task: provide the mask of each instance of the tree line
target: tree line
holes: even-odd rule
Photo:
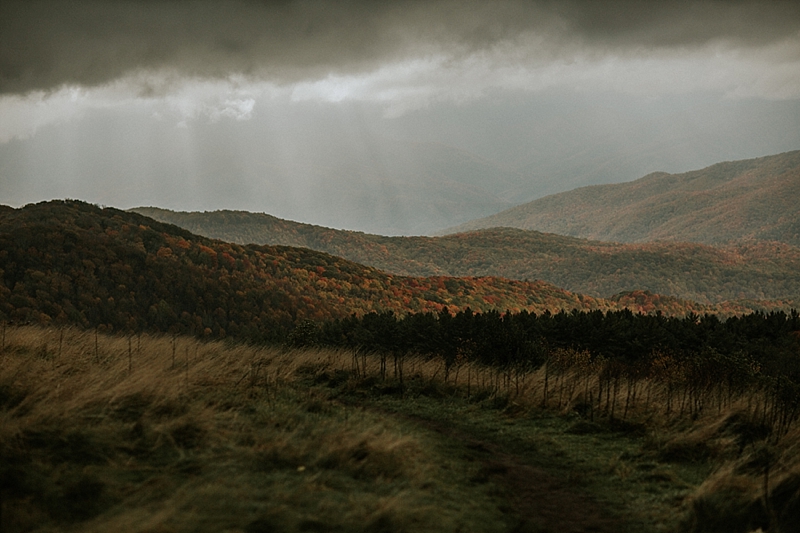
[[[800,415],[800,315],[797,311],[759,312],[723,320],[715,315],[690,315],[683,317],[616,311],[579,311],[551,313],[474,312],[468,309],[452,313],[445,309],[438,313],[420,313],[400,316],[391,312],[373,313],[320,323],[303,322],[290,335],[289,341],[296,345],[316,344],[352,350],[354,354],[374,354],[380,357],[382,373],[402,376],[404,359],[410,354],[441,360],[445,381],[465,363],[475,363],[496,369],[508,384],[516,375],[544,369],[546,377],[552,376],[560,388],[585,386],[585,409],[599,409],[612,416],[626,412],[637,400],[642,401],[642,384],[648,382],[663,385],[665,411],[693,415],[716,406],[719,410],[749,391],[760,390],[763,398],[760,415],[765,424],[784,429]],[[589,391],[589,374],[598,378]],[[618,396],[625,396],[624,405],[616,405]]]

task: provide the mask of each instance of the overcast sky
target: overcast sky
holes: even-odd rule
[[[592,183],[630,180],[655,170],[679,172],[726,160],[800,149],[800,2],[664,1],[397,1],[305,2],[150,0],[4,1],[0,3],[0,203],[16,205],[65,196],[123,208],[146,204],[175,209],[247,209],[310,222],[385,233],[427,232],[550,193]]]

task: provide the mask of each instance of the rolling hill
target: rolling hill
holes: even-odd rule
[[[18,322],[63,323],[121,331],[168,331],[262,340],[279,336],[301,319],[322,320],[376,311],[440,311],[446,307],[543,311],[547,309],[605,309],[607,302],[573,294],[543,282],[523,282],[497,278],[400,277],[309,249],[280,246],[241,246],[196,236],[175,226],[164,224],[137,214],[71,201],[53,201],[0,212],[0,319]]]
[[[520,281],[497,277],[416,277],[396,276],[321,252],[285,246],[238,245],[196,236],[185,230],[137,214],[73,201],[52,201],[0,212],[0,319],[18,322],[70,324],[116,331],[159,331],[262,341],[281,337],[303,319],[321,321],[377,311],[408,312],[439,312],[448,309],[531,311],[630,309],[634,311],[659,311],[672,315],[692,313],[739,314],[762,308],[758,305],[719,304],[711,306],[647,293],[633,294],[611,301],[573,293],[541,281]]]
[[[719,163],[703,169],[681,174],[653,173],[632,182],[585,187],[541,198],[488,217],[482,218],[452,228],[445,233],[455,233],[493,227],[512,227],[606,241],[641,242],[660,240],[719,244],[750,239],[777,241],[800,246],[800,150],[776,155],[746,160]]]
[[[599,298],[629,291],[640,290],[708,303],[742,299],[755,300],[800,300],[800,248],[775,242],[750,242],[718,247],[700,244],[660,242],[636,244],[609,243],[510,228],[497,228],[439,237],[387,237],[356,232],[338,230],[283,220],[264,214],[229,211],[198,213],[175,212],[154,208],[139,208],[135,211],[158,220],[180,226],[194,233],[231,242],[297,246],[318,250],[400,275],[427,276],[499,276],[516,280],[539,279],[566,289]]]

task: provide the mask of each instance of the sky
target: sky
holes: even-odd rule
[[[707,1],[375,1],[137,0],[5,0],[0,3],[0,203],[15,206],[56,198],[74,198],[121,208],[149,205],[180,210],[244,209],[322,225],[387,234],[430,233],[549,194],[591,184],[630,181],[653,171],[684,172],[725,160],[741,159],[800,149],[800,6],[797,2]]]

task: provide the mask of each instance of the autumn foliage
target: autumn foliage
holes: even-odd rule
[[[771,301],[786,310],[800,302],[800,249],[796,245],[774,241],[746,240],[720,245],[662,241],[637,243],[604,242],[506,227],[484,229],[437,237],[391,237],[339,230],[284,220],[264,214],[232,211],[185,213],[153,208],[137,208],[137,212],[161,221],[178,225],[197,234],[230,242],[296,246],[324,252],[399,275],[416,276],[497,276],[517,280],[538,279],[568,290],[598,298],[633,291],[644,291],[709,304],[720,304],[726,301]]]
[[[260,341],[279,338],[300,319],[320,321],[373,311],[438,312],[446,307],[456,310],[468,307],[480,310],[499,308],[517,310],[595,309],[605,307],[604,301],[573,294],[542,282],[525,282],[496,278],[414,278],[390,275],[340,258],[302,248],[232,244],[199,237],[177,227],[131,213],[74,201],[56,201],[1,211],[0,224],[0,318],[17,322],[71,324],[117,331],[155,331],[223,337],[227,336]]]

